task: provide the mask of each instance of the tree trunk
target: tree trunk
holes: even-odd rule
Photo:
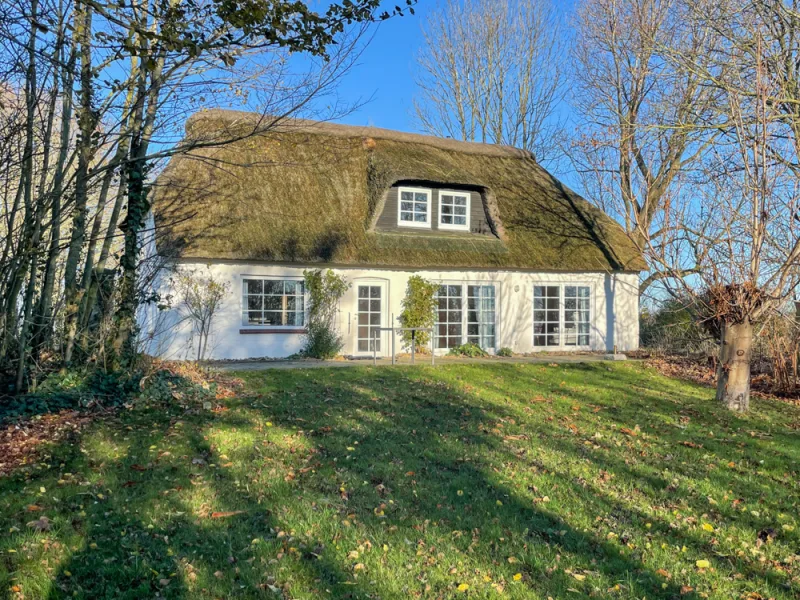
[[[75,179],[75,199],[73,213],[72,231],[64,271],[65,321],[65,339],[64,363],[71,364],[75,337],[77,333],[77,322],[81,291],[78,286],[78,268],[86,234],[87,204],[89,191],[90,165],[95,151],[93,136],[96,120],[93,114],[93,83],[92,48],[92,6],[85,2],[77,2],[76,7],[77,30],[75,35],[79,37],[80,57],[81,65],[78,122],[80,135],[78,141],[78,164]]]
[[[744,412],[749,409],[751,361],[753,330],[752,322],[723,325],[721,340],[719,365],[717,371],[717,400],[722,402],[729,410]]]

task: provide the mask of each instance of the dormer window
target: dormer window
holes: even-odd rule
[[[402,187],[398,189],[400,201],[398,207],[398,225],[406,227],[431,228],[431,190],[422,188],[412,188]]]
[[[470,225],[469,219],[470,211],[470,193],[442,190],[439,194],[439,228],[443,229],[460,230],[469,231]]]

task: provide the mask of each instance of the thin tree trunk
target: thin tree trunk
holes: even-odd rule
[[[161,89],[164,58],[162,53],[155,61],[155,65],[151,73],[149,90],[147,86],[147,76],[146,61],[141,57],[141,70],[131,131],[131,142],[129,159],[125,165],[127,180],[127,214],[124,224],[124,251],[120,261],[122,272],[119,287],[120,301],[116,316],[114,343],[115,362],[122,366],[128,366],[135,358],[136,312],[138,307],[137,288],[139,249],[139,235],[150,207],[145,182],[147,172],[146,157],[156,117]]]
[[[752,322],[732,324],[725,324],[722,329],[720,351],[720,358],[717,373],[717,400],[723,403],[728,409],[739,412],[746,412],[749,408],[751,361],[753,330]]]
[[[55,82],[48,105],[47,123],[43,140],[44,145],[39,186],[37,192],[37,201],[33,217],[34,218],[28,283],[24,299],[22,313],[23,317],[20,330],[19,343],[19,360],[16,381],[16,390],[22,390],[27,366],[29,347],[29,339],[36,288],[40,253],[39,246],[42,233],[42,221],[47,209],[47,198],[45,192],[50,163],[50,149],[55,116],[58,91],[58,77]]]
[[[34,346],[38,347],[46,342],[52,330],[53,310],[53,298],[58,260],[60,253],[62,195],[65,172],[70,145],[70,135],[72,122],[74,71],[77,58],[77,39],[73,38],[69,56],[62,71],[62,88],[63,92],[59,154],[56,162],[53,182],[51,212],[50,242],[39,303],[36,309],[36,330],[34,334]]]
[[[28,55],[28,64],[25,83],[26,109],[26,135],[22,169],[23,201],[24,199],[26,226],[23,232],[23,242],[20,246],[23,250],[23,260],[30,260],[29,282],[24,299],[23,314],[29,316],[36,279],[36,246],[39,233],[39,210],[33,208],[34,150],[34,126],[36,117],[37,99],[36,44],[36,28],[34,24],[38,16],[38,0],[32,0],[30,7],[30,37],[27,45]],[[25,372],[27,333],[26,321],[23,317],[23,326],[18,339],[18,359],[16,383],[16,390],[21,389]],[[27,250],[31,257],[25,256]],[[31,232],[29,236],[28,228]]]
[[[79,326],[85,332],[95,303],[99,287],[98,274],[105,269],[113,240],[115,236],[121,210],[125,200],[126,178],[126,170],[122,168],[119,175],[119,185],[99,256],[95,264],[94,255],[101,228],[103,211],[98,210],[93,227],[82,281],[83,295],[78,321]],[[133,100],[134,90],[133,85],[129,90],[123,108],[123,113],[126,125],[120,130],[120,139],[115,153],[103,182],[100,198],[99,205],[105,207],[110,184],[117,166],[122,164],[127,159],[130,143],[130,129],[127,124],[132,118],[129,114]],[[131,61],[132,73],[136,70],[137,60],[134,56]],[[88,340],[85,334],[83,343],[84,349]]]
[[[94,132],[95,120],[92,113],[92,81],[93,77],[91,43],[92,9],[88,4],[78,3],[79,9],[76,20],[78,30],[76,34],[79,38],[81,63],[81,84],[79,120],[80,138],[78,152],[78,166],[76,175],[75,200],[72,231],[67,259],[65,265],[65,298],[66,304],[65,327],[66,345],[64,357],[65,363],[71,362],[77,328],[77,320],[80,300],[77,273],[86,232],[89,169],[94,147],[92,137]]]

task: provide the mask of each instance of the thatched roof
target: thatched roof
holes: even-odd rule
[[[208,141],[242,137],[232,143],[199,149],[174,157],[156,182],[152,195],[161,252],[177,252],[183,258],[342,264],[402,267],[509,268],[556,271],[643,270],[641,255],[613,220],[562,185],[526,152],[509,147],[464,142],[379,129],[302,121],[286,122],[253,135],[246,135],[264,124],[257,114],[215,110],[196,114],[186,123],[187,139]],[[400,180],[428,181],[448,185],[470,185],[482,191],[495,237],[430,232],[420,237],[416,231],[387,233],[374,230],[375,217],[387,189]]]

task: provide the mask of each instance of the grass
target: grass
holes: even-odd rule
[[[798,482],[800,410],[759,399],[750,415],[733,415],[716,406],[711,390],[664,377],[637,365],[596,363],[561,366],[489,364],[437,367],[324,369],[241,373],[246,391],[216,410],[140,404],[90,426],[76,442],[52,445],[37,464],[0,481],[0,595],[29,598],[527,598],[797,598],[800,593],[800,486]]]

